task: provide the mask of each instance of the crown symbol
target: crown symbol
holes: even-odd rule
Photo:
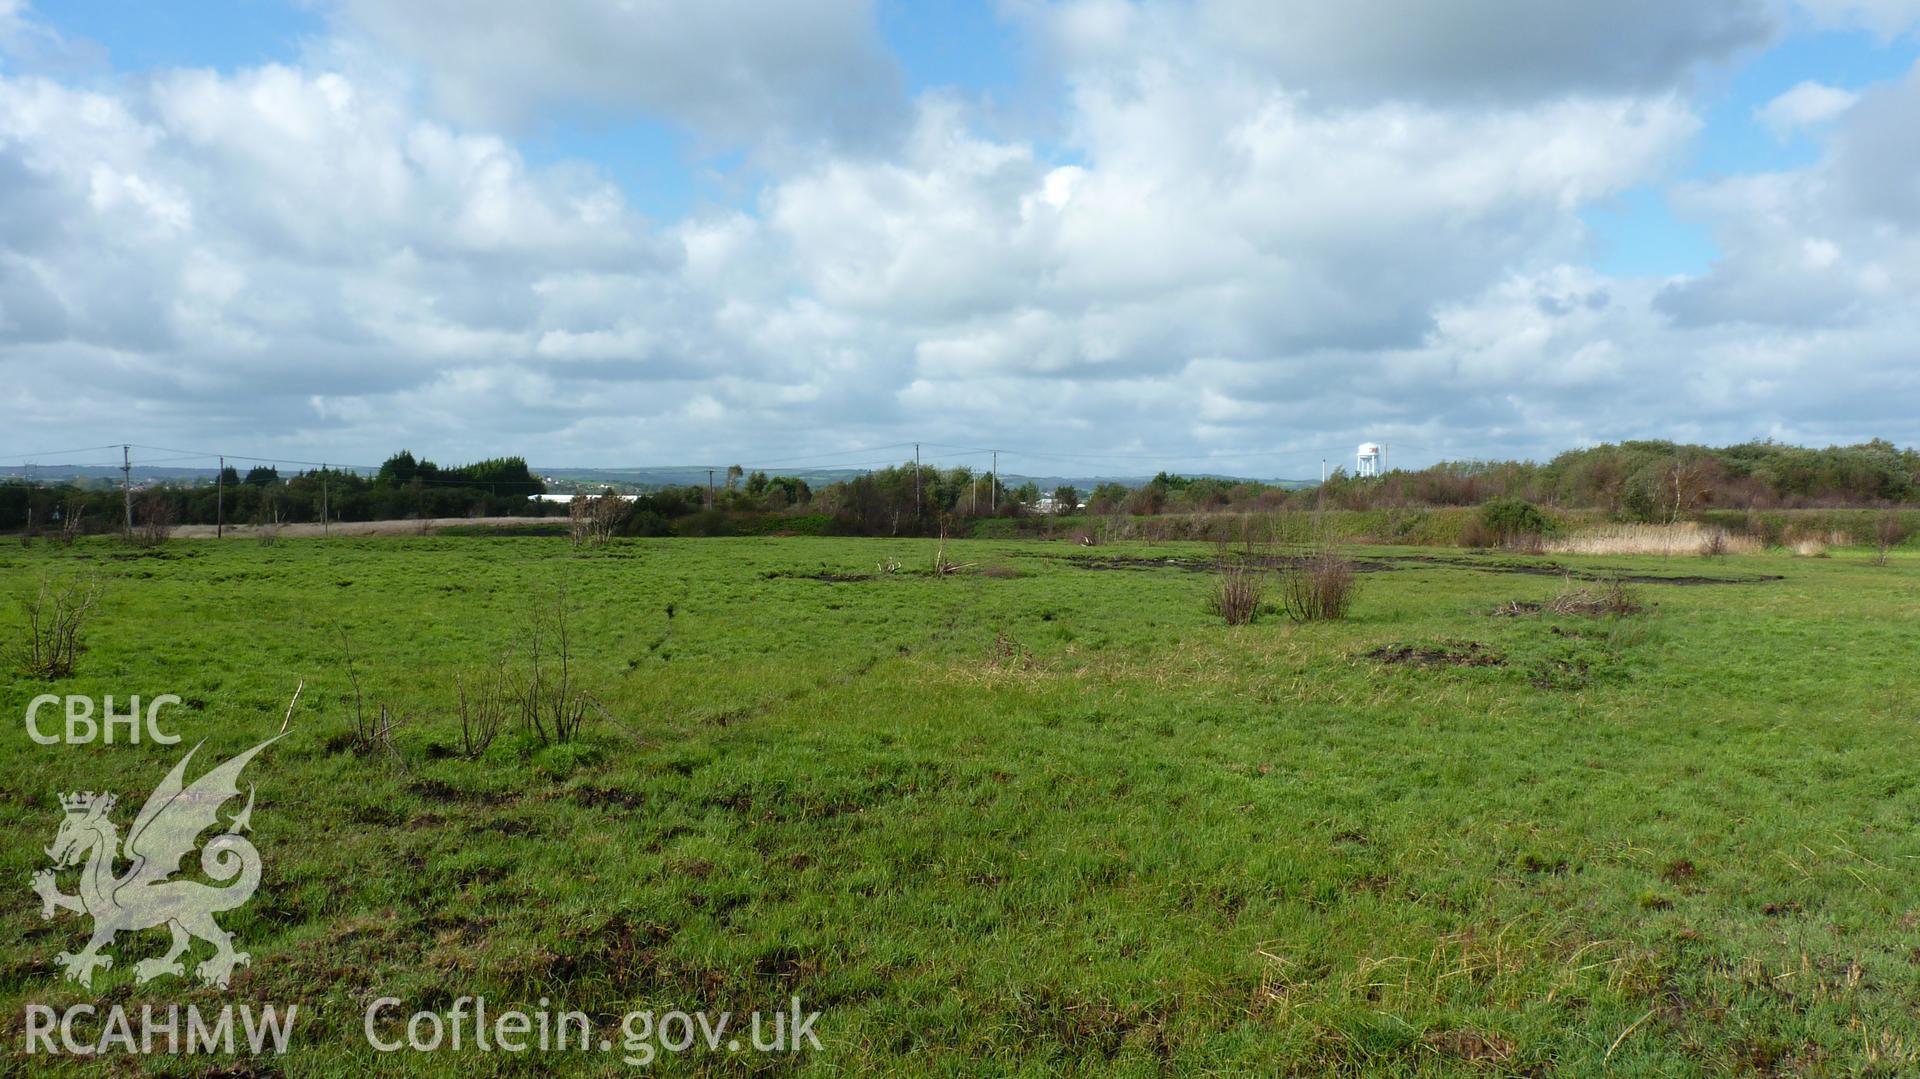
[[[85,791],[59,796],[63,810],[69,813],[86,812],[97,810],[102,813],[112,810],[117,798],[111,793],[96,793],[92,791]]]

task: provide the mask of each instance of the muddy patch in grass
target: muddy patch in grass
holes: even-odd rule
[[[1132,556],[1073,556],[1055,556],[1078,568],[1092,570],[1142,570],[1175,569],[1200,573],[1217,571],[1220,567],[1218,559],[1186,559],[1174,557],[1157,558]],[[1271,555],[1270,556],[1236,557],[1230,560],[1230,565],[1278,570],[1306,565],[1311,559],[1303,556]],[[1380,560],[1353,559],[1353,567],[1356,572],[1368,573],[1393,571],[1399,567]]]
[[[771,571],[762,575],[763,579],[787,579],[810,580],[828,583],[853,583],[874,580],[873,574],[861,573],[825,571],[811,573],[792,571]]]
[[[1433,565],[1476,570],[1484,572],[1554,577],[1590,582],[1630,584],[1656,584],[1690,586],[1751,584],[1784,580],[1785,576],[1760,574],[1737,576],[1671,575],[1620,573],[1576,569],[1552,562],[1485,561],[1463,558],[1426,555],[1385,555],[1379,557],[1383,562]]]
[[[1504,665],[1506,661],[1504,656],[1475,641],[1445,641],[1427,644],[1407,644],[1403,643],[1384,645],[1363,654],[1365,658],[1391,665],[1409,665],[1423,667],[1491,667]]]
[[[437,778],[429,777],[410,782],[406,788],[408,792],[428,801],[445,804],[456,803],[498,806],[514,800],[515,795],[510,792],[459,787]]]
[[[1155,558],[1131,556],[1068,556],[1063,560],[1081,569],[1094,570],[1139,570],[1178,569],[1193,572],[1206,572],[1215,568],[1215,564],[1209,561],[1174,558]]]

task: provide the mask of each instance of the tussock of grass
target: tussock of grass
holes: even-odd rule
[[[1546,609],[1554,613],[1594,616],[1624,616],[1640,613],[1644,608],[1637,593],[1617,581],[1608,581],[1592,587],[1569,588],[1547,603]]]

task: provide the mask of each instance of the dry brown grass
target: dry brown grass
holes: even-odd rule
[[[1636,593],[1618,581],[1607,581],[1592,587],[1569,588],[1563,591],[1545,606],[1552,613],[1594,616],[1622,616],[1635,614],[1645,609]]]
[[[1547,548],[1551,553],[1588,555],[1707,555],[1759,553],[1763,549],[1759,540],[1695,522],[1680,522],[1672,524],[1620,524],[1585,530],[1549,541]]]

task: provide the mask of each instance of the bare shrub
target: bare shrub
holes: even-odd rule
[[[1885,565],[1893,548],[1905,542],[1911,533],[1910,529],[1897,512],[1889,510],[1881,515],[1875,522],[1874,535],[1878,565]]]
[[[504,666],[497,665],[455,675],[460,717],[462,754],[469,759],[477,759],[484,754],[504,728],[515,706],[515,693],[510,674]]]
[[[1267,584],[1265,571],[1231,559],[1226,555],[1223,543],[1213,589],[1208,598],[1207,611],[1220,617],[1230,626],[1249,624],[1256,621]]]
[[[940,536],[939,543],[933,558],[932,571],[935,576],[944,577],[962,573],[973,567],[974,563],[959,563],[948,558],[946,552],[947,534],[943,526]]]
[[[176,524],[175,508],[171,499],[162,491],[152,491],[143,497],[136,511],[136,525],[133,535],[134,541],[143,546],[157,546],[169,539]]]
[[[1702,557],[1717,558],[1726,556],[1729,551],[1729,538],[1727,532],[1722,529],[1715,528],[1710,530],[1699,552]]]
[[[1280,606],[1289,618],[1300,622],[1343,619],[1347,614],[1359,585],[1354,562],[1331,551],[1319,551],[1310,553],[1284,569],[1280,576]]]
[[[1814,537],[1804,537],[1794,541],[1793,546],[1794,553],[1798,556],[1802,557],[1823,558],[1828,557],[1828,546],[1824,538]]]
[[[85,650],[84,633],[88,619],[99,602],[101,589],[96,579],[88,578],[64,583],[43,580],[35,594],[22,598],[21,605],[24,620],[21,636],[16,647],[18,665],[27,675],[49,679],[63,678],[73,674],[80,654]]]
[[[273,546],[279,541],[281,534],[280,526],[276,524],[261,524],[254,527],[253,535],[257,543],[263,546]]]
[[[344,664],[353,691],[353,730],[348,744],[358,753],[365,754],[383,751],[390,760],[398,761],[398,751],[392,740],[392,732],[402,721],[400,715],[385,702],[378,703],[376,712],[371,716],[367,713],[350,638],[344,626],[336,626]]]
[[[524,642],[526,668],[516,683],[512,696],[523,728],[544,744],[568,742],[578,737],[585,725],[591,699],[574,683],[571,632],[565,592],[561,592],[551,603],[535,607]]]
[[[84,530],[85,505],[76,497],[69,499],[61,519],[59,529],[51,534],[54,541],[61,546],[72,546]]]
[[[610,490],[597,496],[577,495],[569,502],[569,531],[573,546],[599,546],[613,537],[631,514],[631,505],[626,499]]]

